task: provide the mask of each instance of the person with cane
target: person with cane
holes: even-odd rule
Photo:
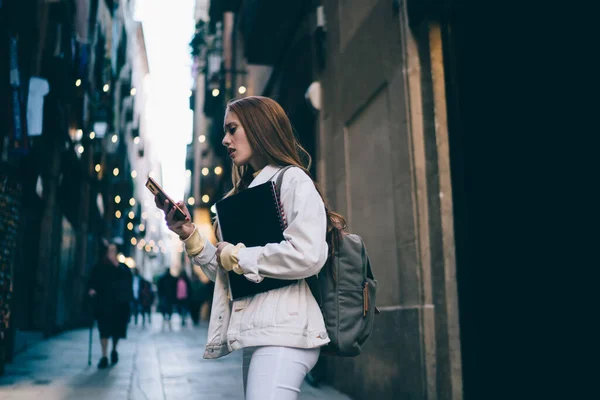
[[[132,275],[128,267],[117,260],[117,245],[105,243],[104,254],[101,261],[95,266],[90,280],[88,293],[95,303],[94,312],[98,325],[100,336],[102,352],[102,357],[97,365],[100,370],[109,366],[107,352],[109,339],[112,338],[111,364],[116,364],[119,359],[117,349],[117,344],[120,339],[126,338],[127,332],[127,327],[130,317],[130,304],[133,299]]]

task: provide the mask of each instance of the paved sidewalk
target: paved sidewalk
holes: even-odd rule
[[[177,316],[173,316],[172,331],[162,329],[162,318],[155,314],[153,327],[129,326],[128,339],[119,343],[120,360],[118,364],[105,370],[97,370],[96,365],[100,356],[100,347],[96,329],[94,333],[92,367],[87,365],[89,330],[72,331],[40,342],[15,357],[13,363],[7,365],[5,375],[0,377],[0,400],[28,399],[61,400],[81,399],[92,400],[108,399],[115,400],[191,400],[198,399],[243,400],[241,365],[241,352],[237,351],[219,360],[202,360],[207,326],[204,322],[201,327],[181,327]],[[316,388],[304,383],[300,400],[326,399],[331,400],[350,400],[350,398],[327,386]]]

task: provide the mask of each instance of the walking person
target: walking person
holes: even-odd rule
[[[189,297],[189,306],[190,316],[195,327],[196,325],[197,327],[202,319],[208,319],[203,316],[203,312],[208,316],[208,310],[203,306],[210,301],[210,297],[212,296],[212,292],[213,286],[208,284],[213,282],[197,267],[198,269],[193,271],[191,280],[190,281],[190,289],[191,293]]]
[[[112,338],[111,364],[116,364],[119,359],[117,345],[120,339],[125,339],[127,335],[127,327],[130,317],[130,304],[133,298],[132,275],[128,267],[117,260],[117,245],[105,243],[101,260],[93,269],[89,284],[88,294],[95,299],[95,316],[97,321],[101,344],[102,356],[97,367],[101,369],[108,367],[108,341]]]
[[[138,321],[138,316],[141,310],[140,299],[140,284],[143,279],[140,275],[138,269],[134,268],[132,271],[133,275],[132,280],[132,284],[133,298],[131,304],[131,313],[134,318],[134,323],[137,327]]]
[[[310,157],[295,138],[289,119],[279,104],[269,98],[253,96],[231,101],[226,108],[222,145],[226,146],[233,163],[232,173],[233,189],[227,196],[275,179],[282,167],[293,165],[283,176],[280,198],[287,221],[283,242],[248,248],[242,243],[219,243],[215,246],[197,230],[183,202],[177,203],[186,213],[186,221],[174,220],[175,209],[156,200],[157,206],[163,209],[168,228],[179,236],[194,264],[198,265],[215,284],[212,310],[204,358],[213,359],[224,356],[235,350],[243,350],[243,380],[245,395],[248,400],[268,399],[293,400],[298,398],[302,382],[319,358],[320,348],[330,342],[320,309],[305,280],[319,272],[326,262],[329,254],[327,240],[328,227],[344,224],[343,218],[337,214],[326,211],[324,200],[309,174]],[[290,285],[229,302],[229,270],[257,283],[268,277],[296,281]]]
[[[177,311],[180,316],[181,320],[181,325],[184,326],[186,325],[186,317],[189,306],[190,282],[188,277],[184,270],[181,270],[176,283],[176,303]]]
[[[159,304],[158,308],[163,317],[163,329],[166,322],[170,328],[171,326],[171,318],[176,298],[176,279],[172,275],[168,266],[165,271],[158,281],[157,286],[158,288]]]
[[[154,302],[155,295],[152,286],[151,282],[143,278],[141,279],[139,299],[140,311],[142,317],[142,327],[145,327],[146,321],[146,317],[150,326],[152,322],[151,316],[152,314],[152,306]]]

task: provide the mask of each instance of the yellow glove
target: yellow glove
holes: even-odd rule
[[[234,272],[239,275],[243,274],[243,270],[240,267],[238,263],[239,261],[237,256],[239,249],[247,247],[243,244],[239,243],[235,246],[230,244],[225,247],[221,252],[220,256],[221,264],[225,270]]]

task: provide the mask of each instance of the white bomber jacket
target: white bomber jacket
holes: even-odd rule
[[[304,279],[319,272],[326,262],[328,251],[326,240],[326,216],[323,202],[310,177],[299,168],[291,168],[285,172],[281,187],[281,200],[288,225],[284,232],[285,241],[258,247],[241,248],[238,252],[238,263],[247,279],[259,282],[265,277],[298,280],[298,283],[231,302],[229,298],[229,284],[227,272],[217,264],[215,247],[205,238],[203,251],[196,255],[190,254],[193,263],[199,265],[215,285],[206,349],[204,359],[218,358],[238,349],[255,346],[280,346],[300,348],[318,348],[329,342],[322,314],[318,305]],[[249,187],[253,187],[273,179],[281,167],[268,164],[255,178]],[[192,236],[200,234],[195,231]],[[191,237],[186,240],[186,246]]]

